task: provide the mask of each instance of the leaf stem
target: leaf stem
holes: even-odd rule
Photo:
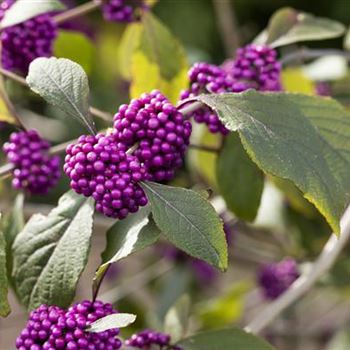
[[[88,2],[58,14],[56,16],[52,17],[56,24],[60,24],[64,22],[84,15],[93,11],[97,9],[101,6],[102,2],[102,0],[92,0]]]
[[[331,55],[335,55],[344,57],[348,60],[350,60],[350,52],[345,51],[337,49],[312,49],[304,47],[300,49],[287,54],[280,59],[280,64],[285,65],[291,63],[295,61],[303,61],[309,59],[314,59],[322,57]]]
[[[295,302],[313,287],[316,282],[332,267],[342,250],[350,239],[350,206],[348,206],[340,222],[341,228],[341,232],[339,237],[334,234],[329,238],[317,260],[315,261],[310,269],[299,277],[288,290],[277,299],[260,312],[257,317],[250,322],[245,328],[246,331],[256,334],[260,332],[264,329],[279,315],[287,308]]]

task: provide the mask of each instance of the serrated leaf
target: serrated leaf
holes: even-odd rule
[[[164,332],[170,335],[172,342],[177,342],[185,336],[187,330],[189,318],[190,300],[189,295],[185,295],[178,299],[174,306],[170,308],[165,317],[164,324]]]
[[[87,262],[92,231],[94,207],[93,200],[76,194],[71,190],[60,198],[58,205],[46,216],[39,214],[33,215],[24,228],[18,235],[13,246],[13,254],[14,258],[13,275],[17,293],[22,303],[30,310],[44,303],[57,305],[63,307],[69,306],[74,296],[77,282]]]
[[[268,33],[266,43],[273,47],[277,47],[303,41],[321,40],[339,37],[345,33],[345,26],[339,22],[325,18],[316,17],[311,14],[300,12],[288,6],[277,11],[270,19],[267,30]]]
[[[57,38],[54,43],[54,53],[56,57],[61,57],[66,58],[79,63],[88,75],[91,71],[92,67],[94,58],[94,46],[91,40],[85,34],[73,31],[67,30],[60,30]]]
[[[211,331],[200,333],[179,342],[178,345],[187,350],[257,350],[273,350],[273,347],[262,339],[247,333],[237,328],[233,328],[231,329],[227,329]]]
[[[118,328],[123,328],[135,322],[136,318],[136,315],[132,314],[124,313],[116,313],[118,314],[113,314],[105,316],[106,317],[101,318],[94,322],[86,328],[86,331],[96,333],[103,332],[107,330]]]
[[[21,23],[29,19],[37,16],[41,14],[55,11],[64,10],[65,6],[58,0],[35,0],[35,5],[32,1],[24,0],[17,0],[5,13],[4,17],[1,22],[0,25],[1,28],[5,28],[17,24]]]
[[[93,295],[96,291],[109,266],[110,265],[122,259],[155,243],[160,238],[160,232],[158,228],[150,217],[150,209],[148,205],[134,214],[130,214],[127,218],[116,222],[107,232],[107,243],[105,251],[102,254],[102,259],[104,263],[99,267],[95,274],[93,286]]]
[[[266,173],[290,180],[301,190],[306,198],[315,205],[327,220],[335,232],[339,234],[339,224],[340,218],[349,200],[350,176],[350,114],[337,102],[329,98],[286,93],[260,93],[252,90],[243,93],[216,95],[202,95],[197,98],[218,112],[220,118],[228,129],[239,132],[244,147],[255,163]]]
[[[146,182],[141,184],[150,202],[153,216],[155,222],[167,239],[179,248],[190,255],[205,261],[221,270],[226,270],[227,266],[227,245],[222,223],[214,209],[208,201],[195,191],[191,190],[163,185],[151,182]]]
[[[28,84],[31,89],[45,99],[49,103],[58,107],[66,113],[80,121],[91,133],[95,133],[96,131],[94,122],[89,112],[89,90],[88,79],[86,74],[80,65],[68,59],[62,58],[58,59],[54,57],[48,58],[41,57],[32,61],[29,67],[29,72],[26,79]]]
[[[243,147],[237,134],[231,133],[225,140],[224,146],[219,155],[217,163],[217,180],[220,192],[226,202],[227,208],[233,212],[237,217],[251,222],[256,216],[259,206],[264,184],[264,177],[261,171],[249,157]]]
[[[7,299],[8,289],[7,267],[6,258],[6,241],[2,231],[1,233],[0,231],[0,316],[5,317],[11,312],[10,307]]]

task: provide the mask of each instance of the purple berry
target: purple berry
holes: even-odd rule
[[[278,263],[266,264],[262,266],[258,274],[258,282],[266,299],[273,300],[277,298],[287,290],[295,280],[299,277],[299,273],[298,268],[296,261],[291,258],[286,258]]]
[[[35,58],[42,57],[51,57],[53,50],[53,42],[57,35],[57,27],[49,14],[43,14],[26,21],[6,28],[1,32],[0,37],[2,48],[2,64],[5,69],[19,72],[25,74],[27,73],[29,65]],[[1,4],[0,13],[0,19],[4,14],[4,12],[15,2],[11,1],[6,1]]]
[[[168,334],[146,329],[140,332],[133,335],[128,339],[125,342],[126,345],[132,347],[144,350],[151,349],[153,345],[157,346],[161,348],[165,347],[170,350],[183,350],[180,347],[171,345],[171,339]]]
[[[20,350],[45,350],[66,349],[70,350],[83,349],[100,350],[98,349],[111,350],[118,350],[122,344],[120,340],[116,337],[119,333],[119,328],[112,329],[99,333],[91,333],[85,331],[86,327],[98,319],[117,312],[113,308],[111,304],[105,304],[100,301],[84,301],[74,305],[66,311],[56,306],[50,306],[42,305],[37,309],[31,312],[29,319],[26,326],[22,331],[16,341],[16,348]]]
[[[4,144],[3,149],[7,156],[8,162],[15,166],[12,172],[13,178],[12,184],[15,189],[23,189],[33,194],[46,194],[51,188],[57,184],[60,176],[60,160],[59,156],[53,156],[49,154],[50,143],[42,139],[38,133],[34,130],[15,132],[11,134],[9,142]]]
[[[222,69],[215,65],[201,62],[194,64],[188,73],[190,84],[190,89],[182,91],[180,98],[182,100],[196,96],[197,96],[203,93],[216,93],[239,92],[246,90],[248,87],[247,85],[236,81]],[[204,107],[191,114],[197,123],[203,123],[207,125],[210,132],[215,133],[220,133],[224,135],[228,134],[229,130],[222,124],[215,112],[208,107]]]
[[[116,143],[113,135],[106,135],[101,133],[94,136],[90,135],[86,135],[81,136],[76,144],[72,144],[67,147],[64,168],[65,173],[70,177],[71,181],[70,185],[74,191],[87,197],[92,196],[96,201],[96,209],[100,212],[107,216],[122,219],[126,217],[129,213],[133,213],[137,211],[139,207],[147,204],[147,198],[144,193],[138,182],[146,179],[146,172],[136,157],[127,153],[125,146]]]
[[[109,21],[118,22],[125,22],[130,23],[138,20],[140,15],[139,12],[142,10],[148,10],[149,8],[144,0],[107,0],[102,6],[102,10],[104,18]]]
[[[144,94],[138,99],[131,100],[130,104],[120,106],[119,110],[114,117],[114,135],[116,142],[124,147],[136,147],[132,153],[147,170],[149,180],[159,181],[167,181],[174,177],[175,170],[181,166],[183,162],[183,158],[188,146],[192,128],[191,122],[185,120],[182,114],[159,91],[155,90],[148,94]]]
[[[237,50],[235,60],[226,62],[222,68],[236,80],[246,84],[251,88],[262,91],[279,91],[282,89],[280,80],[281,66],[277,59],[277,51],[265,45],[260,45],[250,44]]]

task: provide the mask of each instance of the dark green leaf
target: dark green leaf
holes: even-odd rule
[[[221,194],[225,200],[227,207],[238,217],[245,220],[252,221],[256,216],[260,203],[261,196],[264,184],[264,179],[263,174],[259,168],[252,161],[247,154],[242,145],[237,134],[232,133],[225,139],[225,144],[218,158],[217,165],[217,181]]]
[[[96,333],[103,332],[107,330],[118,328],[123,328],[135,322],[136,319],[136,315],[132,314],[124,313],[116,313],[118,314],[113,314],[105,316],[106,317],[101,318],[89,325],[86,331]]]
[[[61,197],[57,206],[46,216],[39,214],[33,215],[24,228],[18,235],[13,246],[13,255],[14,259],[13,274],[18,296],[28,309],[33,309],[44,303],[67,307],[73,299],[77,282],[87,262],[91,239],[94,207],[92,198],[87,199],[70,191]]]
[[[80,65],[68,59],[62,58],[58,59],[54,57],[48,58],[41,57],[36,59],[30,64],[28,75],[26,79],[31,89],[42,97],[49,103],[58,107],[72,117],[80,121],[91,133],[95,133],[95,126],[92,118],[89,112],[89,92],[88,79],[86,74]]]
[[[195,191],[181,188],[167,186],[150,182],[142,183],[142,185],[151,204],[151,208],[154,219],[157,225],[165,235],[169,241],[188,254],[205,261],[222,270],[227,269],[227,245],[223,229],[223,225],[214,209],[208,201]]]
[[[276,47],[302,41],[321,40],[338,37],[344,34],[346,28],[341,23],[325,18],[319,18],[307,13],[303,13],[289,7],[278,10],[270,19],[267,31],[267,38],[266,43],[273,47]]]
[[[165,321],[164,329],[165,333],[170,334],[172,342],[177,342],[185,336],[187,330],[189,318],[190,304],[190,299],[188,295],[184,295],[178,299],[174,306],[170,308],[165,317]]]
[[[287,93],[260,93],[252,90],[243,93],[215,95],[203,95],[197,98],[217,111],[220,118],[227,128],[233,131],[238,131],[244,147],[255,163],[265,172],[283,178],[291,180],[317,208],[325,217],[335,232],[339,234],[339,224],[340,218],[349,200],[350,176],[350,114],[338,103],[333,99]]]
[[[6,261],[6,243],[5,238],[2,232],[0,232],[0,316],[5,317],[11,312],[10,307],[7,299],[8,289],[8,285]]]
[[[178,343],[182,347],[187,350],[273,350],[273,347],[267,343],[263,340],[257,337],[247,333],[242,330],[233,328],[234,329],[227,329],[205,332],[195,335],[184,340]]]
[[[17,0],[11,7],[9,10],[5,11],[5,15],[0,24],[0,28],[5,28],[25,21],[41,14],[65,9],[65,6],[58,0],[35,0],[35,5],[33,2],[26,0]]]

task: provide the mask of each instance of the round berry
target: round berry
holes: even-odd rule
[[[147,170],[149,180],[159,181],[166,181],[172,179],[176,170],[182,165],[184,155],[187,149],[192,129],[191,123],[184,119],[183,115],[159,91],[155,90],[148,94],[144,94],[138,99],[131,100],[130,104],[120,106],[119,110],[114,117],[114,136],[117,143],[121,146],[135,148],[132,153]]]
[[[35,58],[42,57],[48,57],[52,56],[53,50],[53,42],[57,35],[57,27],[53,20],[49,14],[43,14],[21,23],[5,28],[1,31],[0,38],[2,46],[2,65],[6,70],[19,71],[20,73],[27,74],[29,65]]]
[[[286,258],[278,263],[264,264],[258,273],[258,283],[262,290],[263,294],[266,299],[273,300],[277,298],[287,290],[291,285],[300,275],[296,261],[290,258]]]
[[[120,22],[125,22],[130,23],[138,20],[140,15],[139,12],[142,10],[148,10],[149,8],[144,0],[107,0],[102,6],[102,12],[105,19],[109,21]]]
[[[116,143],[113,135],[107,135],[100,133],[95,136],[91,135],[81,136],[76,144],[72,144],[67,147],[64,168],[65,173],[71,178],[70,186],[74,191],[87,197],[92,196],[96,202],[96,209],[100,212],[107,216],[122,219],[126,217],[129,213],[133,213],[137,211],[139,207],[147,204],[147,198],[144,193],[138,182],[146,179],[146,171],[135,156],[127,153],[127,148]]]
[[[15,189],[23,189],[33,194],[46,194],[51,188],[57,184],[60,176],[60,160],[59,156],[53,156],[49,154],[50,145],[48,141],[42,139],[36,130],[13,132],[8,142],[4,144],[3,149],[7,156],[8,162],[12,164],[14,168],[12,172],[13,176],[12,184]]]

